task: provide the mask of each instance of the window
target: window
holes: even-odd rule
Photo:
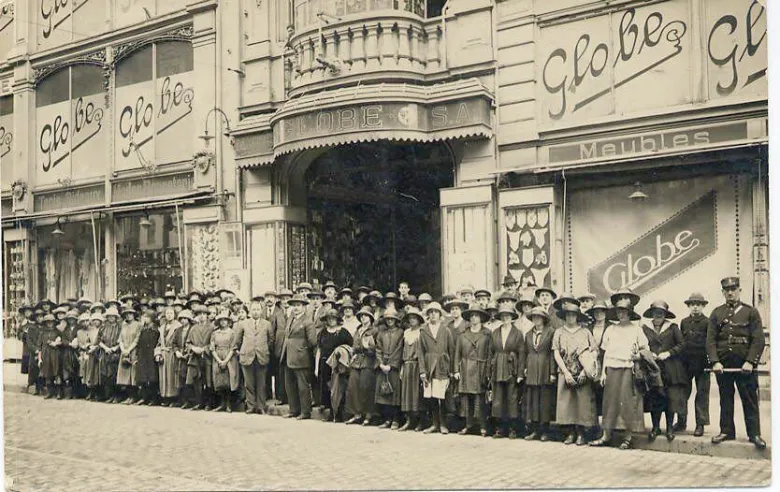
[[[374,11],[400,10],[413,13],[425,18],[426,5],[425,0],[294,0],[294,20],[296,32],[319,23],[317,15],[320,11],[335,17],[343,17],[363,14]],[[442,2],[428,0],[437,8],[440,16]]]
[[[10,188],[14,179],[13,148],[13,141],[14,137],[13,132],[14,128],[13,113],[13,96],[0,97],[0,163],[2,166],[0,169],[0,178],[2,181],[2,189],[6,190]]]

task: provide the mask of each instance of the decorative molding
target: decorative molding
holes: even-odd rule
[[[111,68],[115,67],[117,63],[136,51],[155,42],[168,41],[186,41],[191,42],[193,35],[193,29],[192,25],[187,25],[170,31],[158,34],[148,38],[112,47],[113,57],[111,64]]]
[[[37,68],[34,68],[34,88],[44,79],[55,72],[67,67],[78,65],[91,65],[103,68],[105,78],[106,70],[106,55],[105,50],[99,50],[74,58],[65,60]],[[108,89],[107,81],[104,79],[104,87]]]

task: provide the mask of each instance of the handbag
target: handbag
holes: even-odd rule
[[[129,355],[130,354],[122,356],[121,361],[122,365],[125,367],[129,367],[133,365],[133,362]]]
[[[388,374],[384,374],[384,380],[380,384],[380,394],[384,396],[388,396],[394,394],[394,389],[392,385],[389,380]]]

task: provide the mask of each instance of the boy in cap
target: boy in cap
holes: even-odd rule
[[[690,311],[690,315],[681,321],[680,327],[684,341],[682,354],[687,376],[689,380],[686,389],[686,403],[690,397],[694,380],[696,385],[696,393],[694,402],[696,423],[694,435],[699,436],[703,435],[705,425],[709,425],[709,399],[711,378],[709,372],[704,371],[708,367],[706,350],[707,332],[709,328],[709,318],[702,313],[708,302],[701,293],[692,293],[685,302]],[[673,431],[680,432],[685,431],[687,426],[687,413],[678,414],[678,419]]]

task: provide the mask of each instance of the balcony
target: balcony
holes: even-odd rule
[[[325,13],[315,14],[296,10],[296,20],[306,19],[291,38],[286,57],[290,96],[310,90],[359,81],[363,83],[381,81],[424,81],[446,70],[445,43],[442,17],[426,19],[422,1],[406,1],[398,9],[389,8],[378,10],[365,9],[358,12],[328,10],[336,14]],[[372,5],[384,2],[375,0]],[[343,7],[343,3],[335,2]]]

